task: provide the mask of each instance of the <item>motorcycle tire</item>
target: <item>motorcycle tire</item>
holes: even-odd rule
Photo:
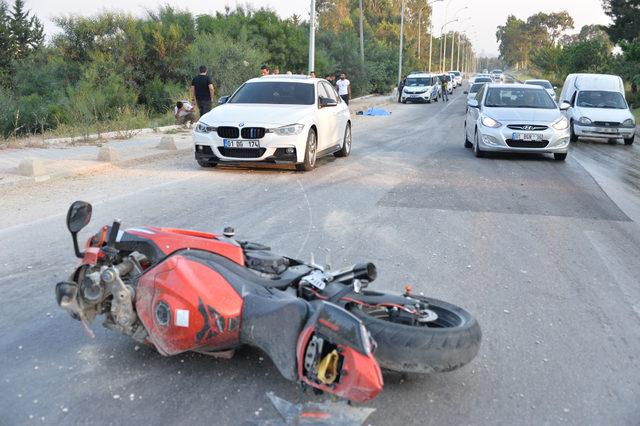
[[[372,316],[365,310],[355,305],[350,311],[361,319],[378,345],[374,355],[382,368],[399,372],[430,374],[436,372],[447,372],[460,368],[473,360],[479,351],[482,334],[479,324],[471,314],[461,308],[447,302],[420,296],[411,296],[429,304],[429,308],[438,314],[438,319],[426,326],[422,325],[413,326],[390,321],[379,316]]]

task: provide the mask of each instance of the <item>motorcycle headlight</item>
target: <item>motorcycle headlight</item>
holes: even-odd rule
[[[635,123],[633,119],[630,118],[622,122],[622,126],[627,127],[635,127]]]
[[[568,128],[569,126],[569,121],[564,117],[562,117],[552,125],[553,128],[557,130],[564,130]]]
[[[195,132],[204,134],[217,131],[217,127],[209,126],[201,122],[198,122],[195,127]]]
[[[291,136],[300,134],[304,128],[304,124],[293,124],[267,130],[268,132],[273,133],[280,136]]]
[[[501,127],[502,124],[488,116],[483,116],[481,120],[481,123],[486,127],[493,128],[497,128]]]
[[[578,122],[583,125],[588,125],[592,124],[592,120],[587,117],[585,117],[583,116],[579,118]]]

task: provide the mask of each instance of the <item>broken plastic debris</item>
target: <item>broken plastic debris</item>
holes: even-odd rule
[[[267,396],[275,407],[286,424],[291,425],[348,425],[359,426],[363,424],[369,415],[375,411],[375,408],[355,407],[348,405],[347,401],[316,403],[309,402],[301,404],[294,404],[278,397],[272,392],[267,392]],[[270,425],[283,424],[280,420],[276,421],[265,421],[261,425]]]

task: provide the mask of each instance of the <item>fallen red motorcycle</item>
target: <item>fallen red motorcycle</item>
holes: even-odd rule
[[[91,220],[92,207],[88,202],[75,201],[67,213],[67,226],[72,235],[75,253],[82,261],[69,280],[56,284],[57,303],[91,333],[90,327],[97,316],[104,315],[104,326],[129,336],[139,342],[152,345],[164,356],[191,351],[229,358],[240,345],[254,346],[265,352],[284,377],[309,387],[355,401],[365,401],[376,397],[383,387],[381,368],[402,372],[423,373],[451,371],[469,363],[477,354],[482,339],[479,323],[466,310],[442,301],[412,294],[408,286],[402,296],[364,290],[377,276],[373,263],[363,263],[339,270],[330,270],[316,264],[274,254],[264,245],[234,239],[234,232],[230,227],[221,235],[186,230],[152,227],[139,227],[122,230],[117,220],[91,237],[81,252],[77,235]]]

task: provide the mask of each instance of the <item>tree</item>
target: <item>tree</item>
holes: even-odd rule
[[[37,16],[30,16],[30,11],[24,9],[24,0],[15,0],[12,11],[10,12],[9,23],[13,48],[13,56],[18,59],[26,57],[34,50],[42,46],[44,39],[43,27]]]
[[[0,0],[0,73],[7,70],[9,68],[13,54],[12,47],[12,43],[7,5],[3,0]]]
[[[504,26],[498,26],[496,37],[499,44],[500,57],[504,62],[510,66],[515,66],[517,69],[528,65],[529,58],[530,42],[528,37],[527,24],[513,15],[509,15]]]
[[[605,13],[612,18],[613,24],[605,29],[614,43],[640,41],[640,0],[603,0],[603,5]]]

